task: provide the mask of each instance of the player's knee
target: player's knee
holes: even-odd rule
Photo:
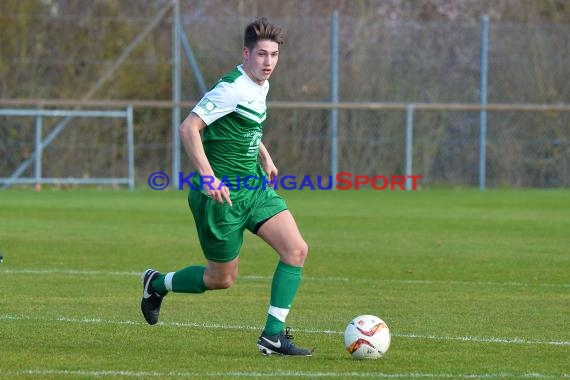
[[[307,244],[305,241],[301,241],[292,249],[288,252],[287,256],[287,260],[289,264],[296,266],[303,266],[308,254],[309,249]]]
[[[303,263],[308,255],[309,248],[307,243],[304,240],[300,246],[299,255],[299,257],[303,259]]]
[[[227,289],[231,287],[235,281],[236,276],[232,274],[230,275],[219,276],[213,279],[212,283],[213,289]]]
[[[222,273],[210,272],[206,271],[205,278],[204,276],[205,284],[208,289],[212,290],[225,289],[230,288],[235,281],[236,277],[237,277],[237,273]]]

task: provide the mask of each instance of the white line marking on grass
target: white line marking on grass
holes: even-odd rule
[[[461,341],[470,342],[493,343],[519,344],[540,345],[569,346],[570,346],[570,341],[544,341],[532,340],[521,338],[508,338],[486,337],[460,336],[456,337],[450,336],[419,335],[415,334],[392,334],[392,335],[405,338],[418,339],[445,340]]]
[[[340,282],[353,283],[392,283],[426,285],[463,285],[486,286],[504,286],[527,287],[537,287],[570,288],[570,284],[564,283],[560,284],[515,282],[511,281],[504,282],[488,281],[461,281],[451,280],[447,281],[439,280],[410,280],[388,279],[361,279],[363,278],[354,279],[343,277],[318,277],[304,276],[302,280],[307,281]],[[140,276],[142,272],[115,271],[81,270],[52,268],[54,269],[7,269],[0,271],[0,273],[11,274],[28,274],[47,275],[51,274],[74,275],[115,276]],[[240,276],[237,279],[270,281],[273,277],[269,276],[249,275]]]
[[[401,333],[396,333],[392,332],[392,336],[410,339],[437,340],[483,343],[492,343],[524,345],[570,346],[570,341],[559,341],[535,340],[520,338],[480,337],[468,336],[443,336]],[[75,318],[63,317],[46,318],[6,314],[0,316],[0,320],[11,320],[15,321],[28,320],[47,322],[60,322],[73,323],[96,324],[137,325],[147,325],[145,322],[124,320],[125,321],[107,320],[99,318]],[[210,329],[241,330],[261,330],[261,326],[233,325],[210,323],[180,322],[160,322],[156,325],[161,325],[167,327],[176,327]],[[305,329],[293,329],[291,330],[304,333],[327,334],[341,334],[344,332],[331,330]]]
[[[235,371],[221,372],[194,372],[172,371],[165,372],[151,371],[97,370],[70,370],[29,369],[25,370],[15,370],[2,372],[9,377],[20,376],[37,376],[37,377],[48,376],[93,377],[122,377],[147,378],[151,377],[170,378],[185,378],[196,377],[200,378],[209,377],[233,377],[259,378],[282,377],[308,378],[317,377],[362,378],[460,378],[471,379],[518,378],[552,378],[567,377],[569,374],[563,374],[521,373],[501,373],[465,374],[437,373],[421,373],[417,372],[407,373],[358,372],[311,372],[307,371],[263,372],[239,372]]]
[[[75,275],[92,275],[99,276],[103,275],[116,276],[141,276],[142,272],[113,271],[82,270],[65,269],[51,268],[53,269],[6,269],[0,272],[0,273],[13,274],[27,274],[48,275],[52,274]]]

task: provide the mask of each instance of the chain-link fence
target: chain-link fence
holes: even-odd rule
[[[45,98],[88,99],[170,99],[172,91],[172,14],[167,1],[142,1],[112,6],[107,2],[89,2],[87,13],[79,2],[65,2],[70,8],[40,7],[21,8],[0,14],[3,31],[0,47],[1,98]],[[478,103],[480,99],[480,76],[481,26],[479,21],[437,22],[388,21],[372,11],[340,16],[339,41],[339,93],[341,102]],[[491,21],[489,29],[488,103],[567,104],[570,98],[570,25],[504,23]],[[570,185],[570,112],[551,111],[487,111],[487,186],[556,187]],[[413,173],[422,175],[421,185],[477,186],[479,167],[479,111],[440,110],[416,110],[414,114]],[[279,65],[272,77],[268,101],[325,102],[331,98],[331,16],[309,10],[293,18],[285,12],[270,17],[287,30],[287,40],[281,51]],[[364,110],[344,108],[339,111],[338,170],[361,174],[405,174],[405,109]],[[330,175],[330,109],[269,108],[264,140],[283,174],[297,175]],[[229,6],[221,10],[208,9],[207,2],[181,1],[181,23],[208,87],[222,74],[241,62],[242,29],[251,19]],[[45,151],[44,170],[56,176],[99,176],[104,171],[122,171],[124,136],[109,140],[109,135],[120,129],[102,126],[100,120],[82,120],[80,128],[66,128]],[[171,110],[163,108],[137,107],[135,111],[135,162],[138,183],[145,183],[150,172],[171,170],[172,142]],[[9,177],[33,151],[35,133],[31,121],[0,117],[0,177]],[[184,60],[182,75],[182,100],[196,101],[201,95],[196,78]],[[187,172],[192,168],[184,155],[180,169]],[[157,26],[137,40],[151,22]],[[122,56],[126,49],[133,47],[128,55]],[[184,106],[183,117],[191,110]],[[46,124],[46,134],[53,125]]]

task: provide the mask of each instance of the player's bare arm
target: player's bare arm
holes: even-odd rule
[[[259,160],[263,169],[269,177],[271,183],[272,183],[278,174],[278,170],[275,165],[267,149],[262,142],[259,146]]]
[[[213,184],[204,186],[207,195],[212,197],[217,202],[224,203],[224,199],[231,207],[232,203],[229,190],[219,179],[215,177],[214,172],[206,156],[201,139],[200,131],[207,126],[202,119],[194,113],[190,113],[180,126],[179,131],[185,150],[193,165],[200,176],[214,178]]]

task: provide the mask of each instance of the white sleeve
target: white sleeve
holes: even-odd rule
[[[219,82],[216,86],[204,95],[203,97],[193,109],[192,112],[196,114],[204,121],[206,125],[209,125],[218,119],[236,110],[237,102],[238,102],[235,88],[232,84],[225,82]]]

